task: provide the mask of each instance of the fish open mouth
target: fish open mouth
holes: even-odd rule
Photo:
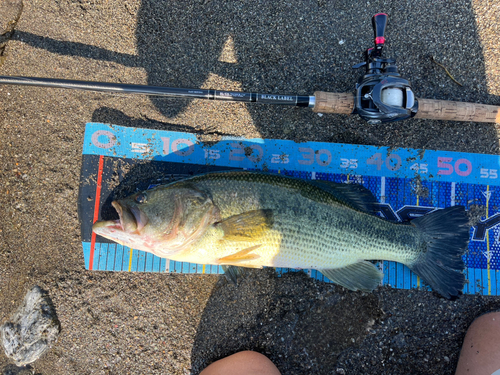
[[[117,212],[119,216],[119,219],[115,221],[121,230],[125,231],[124,220],[124,212],[122,207],[118,202],[114,201],[111,203],[113,207]]]
[[[115,220],[101,221],[96,222],[93,226],[94,231],[105,228],[108,230],[116,230],[131,233],[137,232],[141,231],[148,222],[147,216],[139,209],[135,207],[125,207],[116,201],[112,201],[112,205],[118,213],[119,219]]]
[[[139,208],[132,206],[123,206],[119,203],[117,201],[113,201],[112,204],[119,216],[119,220],[118,221],[123,231],[131,233],[136,232],[140,232],[148,222],[148,218]]]

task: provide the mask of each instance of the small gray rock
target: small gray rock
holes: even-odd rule
[[[55,342],[60,331],[60,323],[56,315],[55,310],[49,297],[40,287],[34,286],[26,295],[23,304],[11,318],[9,322],[5,323],[0,329],[2,342],[6,355],[14,360],[17,366],[22,366],[34,362]]]

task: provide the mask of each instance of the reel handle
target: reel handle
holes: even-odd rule
[[[371,51],[372,56],[381,56],[382,51],[385,41],[385,35],[384,37],[386,27],[388,22],[388,15],[384,13],[376,13],[372,18],[372,24],[374,31],[374,36],[375,50]]]

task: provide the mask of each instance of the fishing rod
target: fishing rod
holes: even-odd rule
[[[355,70],[365,66],[365,72],[356,85],[354,93],[334,93],[317,91],[311,96],[253,93],[207,89],[177,88],[168,87],[100,82],[29,77],[0,76],[0,84],[22,85],[95,91],[170,97],[179,97],[237,102],[241,102],[308,107],[319,113],[357,114],[371,125],[411,118],[500,123],[500,106],[451,101],[416,98],[407,79],[402,78],[398,72],[395,59],[383,58],[382,53],[385,42],[385,31],[389,16],[384,13],[377,13],[372,18],[375,46],[364,51],[365,61],[354,66]]]

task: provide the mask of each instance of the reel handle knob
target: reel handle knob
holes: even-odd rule
[[[385,38],[384,35],[388,20],[388,15],[384,13],[377,13],[372,18],[372,23],[374,31],[375,43],[375,52],[377,56],[380,56],[385,42]]]

